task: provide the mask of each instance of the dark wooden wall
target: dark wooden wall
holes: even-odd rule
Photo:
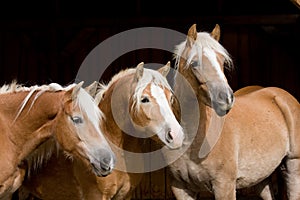
[[[123,31],[135,28],[152,26],[167,28],[181,32],[185,34],[190,26],[196,22],[199,31],[211,31],[216,23],[220,24],[222,32],[221,42],[232,56],[235,66],[234,70],[226,73],[230,84],[234,90],[249,85],[276,86],[285,89],[300,100],[299,45],[300,47],[300,10],[291,2],[287,0],[246,1],[232,0],[192,1],[179,3],[164,1],[145,1],[139,0],[118,2],[114,1],[53,1],[47,1],[22,1],[2,3],[0,7],[0,84],[9,83],[15,78],[21,83],[28,85],[57,82],[63,85],[74,82],[78,70],[84,59],[93,48],[106,39]],[[134,66],[142,61],[163,64],[172,59],[172,53],[153,49],[143,49],[125,54],[112,63],[100,80],[106,82],[121,69]],[[166,168],[161,170],[145,174],[145,179],[134,195],[136,199],[173,199],[172,194],[168,186],[168,179],[166,175]]]
[[[213,17],[185,18],[181,19],[168,17],[161,20],[156,18],[134,19],[121,19],[116,22],[112,20],[78,20],[78,26],[76,19],[59,21],[21,20],[2,21],[2,27],[0,31],[0,84],[7,83],[14,79],[26,84],[39,84],[53,82],[64,84],[74,81],[78,70],[81,64],[90,51],[104,40],[122,31],[145,26],[154,26],[168,28],[185,34],[192,23],[197,23],[198,30],[211,31],[216,22],[220,24],[222,31],[221,42],[233,57],[235,67],[233,71],[227,73],[230,84],[234,90],[247,85],[256,84],[264,86],[277,86],[286,89],[299,99],[300,95],[300,76],[297,70],[299,66],[298,52],[299,40],[299,15],[278,16],[247,16]],[[165,63],[173,58],[170,52],[164,52],[159,50],[147,49],[128,53],[120,57],[112,64],[104,77],[99,77],[107,81],[122,68],[131,67],[142,61],[147,62]]]

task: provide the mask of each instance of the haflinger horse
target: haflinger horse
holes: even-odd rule
[[[184,135],[183,130],[176,118],[173,112],[171,105],[176,99],[166,78],[170,68],[170,61],[166,65],[156,70],[144,68],[144,63],[140,63],[137,67],[124,70],[115,75],[108,84],[100,84],[99,89],[95,95],[96,102],[99,102],[99,108],[104,113],[105,118],[100,125],[114,152],[117,160],[115,168],[109,176],[105,177],[97,177],[84,167],[76,162],[71,163],[65,160],[61,157],[52,159],[51,164],[29,179],[25,181],[25,188],[40,199],[57,199],[55,200],[70,198],[74,200],[79,199],[86,199],[90,200],[97,199],[116,199],[118,200],[131,199],[134,190],[141,180],[143,173],[148,171],[145,166],[145,160],[138,155],[143,155],[143,143],[147,137],[155,140],[168,147],[170,150],[179,148],[183,145]],[[70,166],[71,171],[65,166]],[[54,164],[57,162],[61,163],[58,165]],[[66,173],[68,178],[64,179]],[[59,189],[56,188],[59,183]]]
[[[26,170],[40,167],[55,152],[58,147],[63,150],[70,157],[75,157],[79,159],[97,176],[105,176],[111,172],[114,166],[115,160],[114,154],[99,127],[102,115],[97,105],[92,97],[81,87],[84,82],[63,87],[58,84],[54,83],[48,85],[25,87],[14,82],[11,84],[5,85],[0,88],[0,125],[1,129],[0,140],[0,155],[1,159],[0,168],[0,199],[10,199],[12,194],[20,187],[24,178]],[[35,150],[40,148],[40,152]]]
[[[200,192],[205,188],[211,191],[217,200],[236,200],[236,190],[256,185],[260,196],[264,199],[273,199],[270,189],[270,184],[266,180],[270,175],[281,163],[285,163],[287,191],[289,199],[300,199],[300,108],[299,103],[293,96],[283,89],[272,87],[263,88],[258,86],[250,86],[242,89],[234,94],[228,83],[224,74],[224,68],[232,66],[232,61],[226,49],[219,43],[220,33],[220,28],[217,24],[212,32],[197,32],[195,23],[189,29],[186,40],[175,47],[174,55],[177,72],[174,77],[174,91],[181,103],[181,111],[186,111],[190,120],[197,118],[199,123],[197,127],[183,119],[182,124],[185,130],[186,136],[185,144],[190,145],[187,151],[177,160],[169,166],[172,180],[171,184],[172,190],[177,199],[192,199],[201,198]],[[186,80],[194,95],[186,95],[188,87],[183,85],[184,80]],[[196,106],[190,104],[196,100]],[[191,137],[194,133],[196,137]]]

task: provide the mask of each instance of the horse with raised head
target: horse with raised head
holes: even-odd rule
[[[185,200],[199,198],[199,192],[206,188],[214,194],[215,199],[236,200],[236,190],[242,188],[258,185],[260,196],[264,199],[272,199],[269,184],[266,180],[275,169],[283,162],[286,167],[286,178],[287,190],[289,199],[300,199],[300,104],[291,94],[279,88],[272,87],[262,88],[258,86],[250,86],[237,92],[235,98],[224,74],[224,66],[231,66],[232,61],[226,49],[218,42],[220,37],[220,29],[217,24],[211,33],[203,32],[197,32],[195,24],[190,27],[185,41],[176,46],[174,54],[176,61],[177,72],[175,78],[174,91],[181,103],[181,110],[189,114],[189,119],[197,118],[197,126],[186,120],[182,120],[182,125],[185,129],[186,137],[186,143],[189,147],[185,154],[169,166],[172,177],[171,187],[176,198]],[[193,95],[185,95],[190,86]],[[185,80],[189,84],[182,84]]]
[[[111,172],[114,166],[115,161],[115,157],[103,134],[99,128],[100,120],[103,116],[93,98],[81,87],[82,83],[78,84],[74,84],[64,87],[54,83],[47,85],[40,86],[24,87],[14,82],[9,85],[5,85],[0,88],[0,125],[1,129],[0,140],[0,154],[1,158],[0,169],[0,199],[10,199],[12,194],[20,187],[24,178],[26,170],[39,167],[56,152],[58,147],[63,150],[70,157],[75,157],[83,162],[87,168],[97,176],[105,176]]]
[[[170,69],[170,62],[157,70],[144,68],[144,63],[140,63],[137,67],[124,70],[115,75],[107,85],[101,83],[100,88],[95,96],[96,102],[99,102],[99,107],[106,117],[100,125],[116,156],[117,160],[116,167],[109,176],[100,178],[91,173],[83,166],[77,163],[68,163],[61,159],[59,168],[54,164],[50,165],[57,174],[47,175],[48,167],[26,181],[24,186],[35,195],[37,190],[41,191],[38,197],[42,199],[63,199],[67,197],[72,197],[72,199],[118,199],[122,200],[131,198],[134,190],[141,180],[143,173],[151,171],[151,160],[148,161],[150,154],[146,152],[143,155],[143,141],[149,137],[164,144],[170,149],[177,149],[181,147],[184,139],[184,134],[182,128],[176,119],[171,106],[176,100],[170,86],[167,81],[166,77]],[[49,189],[61,182],[65,183],[60,185],[59,191]],[[67,180],[59,177],[64,174],[71,174]],[[65,166],[71,164],[73,171],[70,173]],[[33,184],[38,189],[30,188]],[[51,163],[57,162],[56,158]]]

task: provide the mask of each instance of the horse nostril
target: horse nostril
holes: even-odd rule
[[[100,164],[101,169],[104,171],[110,171],[111,169],[110,165],[103,162]]]
[[[110,171],[112,169],[111,164],[112,159],[111,161],[112,158],[110,157],[104,157],[101,161],[100,166],[103,171]]]
[[[225,103],[229,105],[233,103],[234,97],[232,92],[229,93],[222,91],[218,94],[217,102],[218,102],[222,103],[221,102]]]
[[[166,141],[169,143],[173,142],[173,140],[172,131],[168,131],[166,135]]]
[[[112,160],[108,157],[104,157],[106,158],[102,158],[104,159],[102,160],[104,164],[109,165],[111,161]]]
[[[218,96],[219,100],[226,101],[230,100],[229,99],[229,96],[226,94],[228,93],[226,93],[222,91],[223,92],[220,92]]]

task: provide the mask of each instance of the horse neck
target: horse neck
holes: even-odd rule
[[[193,73],[190,67],[186,68],[185,68],[181,65],[177,70],[174,82],[174,88],[180,88],[177,90],[183,89],[181,90],[186,91],[181,87],[185,87],[181,85],[183,82],[187,82],[191,88],[197,96],[198,98],[198,90],[200,85],[197,79]]]
[[[199,123],[201,122],[200,118],[200,111],[205,113],[204,105],[201,100],[198,94],[199,83],[197,81],[189,68],[185,69],[182,69],[182,67],[179,67],[174,79],[174,92],[180,104],[182,126],[190,132],[196,132],[195,127],[188,125],[192,122]],[[204,113],[201,113],[201,117],[202,115]],[[196,105],[197,109],[195,107]],[[175,110],[177,110],[176,107]]]
[[[200,116],[199,119],[199,126],[196,137],[195,138],[194,143],[198,144],[198,145],[203,143],[204,138],[207,136],[209,126],[211,125],[211,118],[214,111],[213,110],[213,109],[203,103],[199,103],[199,109],[201,118]]]
[[[182,126],[184,128],[187,135],[186,138],[187,142],[192,143],[189,151],[192,159],[194,158],[198,160],[198,155],[201,145],[205,140],[212,122],[212,116],[216,115],[213,109],[205,104],[202,99],[202,94],[199,94],[199,83],[192,76],[188,69],[181,72],[181,77],[175,77],[174,91],[176,95],[180,100],[180,106],[182,110],[181,112]],[[182,77],[183,78],[188,82],[190,88],[188,90],[183,83]],[[195,106],[198,106],[198,112],[196,112]]]
[[[124,126],[127,131],[129,129],[133,131],[133,127],[130,120],[128,115],[126,115],[126,111],[128,114],[128,106],[126,98],[127,94],[129,94],[129,90],[128,83],[129,83],[127,79],[124,79],[122,83],[118,83],[118,81],[112,84],[108,90],[106,91],[104,96],[101,100],[99,106],[100,110],[104,113],[105,117],[101,125],[101,127],[105,135],[107,136],[108,140],[118,147],[122,148],[122,149],[134,151],[135,150],[139,151],[140,147],[139,142],[140,142],[139,138],[133,137],[131,136],[123,130],[125,128],[119,128]],[[115,111],[112,110],[112,99],[116,102],[120,102],[119,104],[120,108],[116,108],[119,118],[123,119],[122,124],[118,124],[121,122],[116,122]],[[114,91],[117,84],[122,86],[122,89]],[[114,149],[114,147],[111,148]]]
[[[211,115],[213,111],[211,108],[202,102],[198,95],[194,96],[196,97],[192,97],[190,96],[186,97],[182,96],[182,100],[180,101],[181,115],[181,121],[182,127],[187,131],[185,131],[187,135],[187,140],[194,140],[194,136],[196,135],[189,135],[189,133],[193,133],[197,134],[198,140],[207,133],[206,132],[206,131],[210,121]],[[175,90],[176,95],[179,92]],[[196,105],[199,108],[195,108]]]
[[[30,98],[25,106],[18,116],[15,115],[19,112],[20,107],[28,92],[19,92],[17,93],[5,94],[1,95],[2,102],[1,106],[1,126],[4,127],[4,133],[6,141],[9,145],[10,150],[15,153],[15,156],[18,161],[22,160],[30,154],[37,147],[51,137],[52,133],[53,125],[53,120],[61,107],[60,100],[62,96],[60,92],[45,92],[35,100],[35,94]],[[9,105],[4,101],[10,101]],[[4,151],[8,151],[5,148]]]

